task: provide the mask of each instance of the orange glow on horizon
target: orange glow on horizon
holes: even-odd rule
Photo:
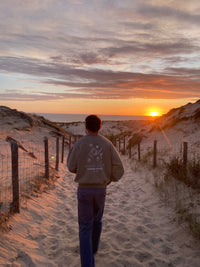
[[[148,116],[152,117],[161,116],[166,113],[171,109],[189,102],[192,102],[191,99],[184,100],[185,102],[174,100],[169,101],[164,99],[160,100],[150,99],[117,99],[119,100],[111,99],[109,101],[106,99],[62,99],[58,101],[54,100],[50,101],[36,101],[31,103],[28,101],[1,101],[1,105],[4,105],[11,108],[26,112],[35,113],[50,113],[73,114],[92,114],[111,115],[144,116]]]

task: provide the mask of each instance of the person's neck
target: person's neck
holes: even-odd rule
[[[99,134],[98,130],[97,132],[93,132],[87,129],[87,133],[90,135],[98,135]]]

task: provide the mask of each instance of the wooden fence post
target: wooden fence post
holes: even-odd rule
[[[188,144],[189,143],[185,142],[183,144],[183,166],[186,167],[187,165],[187,158],[188,148]]]
[[[155,168],[157,165],[157,142],[158,141],[154,140],[154,147],[153,160],[153,167]]]
[[[118,140],[119,144],[119,152],[121,152],[121,143],[120,136]]]
[[[59,137],[57,137],[56,140],[56,165],[55,168],[57,172],[59,168]]]
[[[64,157],[64,148],[65,136],[63,134],[62,143],[62,152],[61,163],[63,163]]]
[[[140,144],[140,142],[138,142],[138,161],[140,161],[141,157]]]
[[[19,194],[19,183],[18,162],[18,146],[16,142],[12,141],[11,140],[11,145],[12,163],[12,181],[13,195],[13,199],[12,206],[11,208],[13,212],[18,213],[20,212]]]
[[[48,139],[46,136],[44,139],[45,156],[45,178],[49,179],[49,159],[48,144]]]
[[[131,142],[129,142],[129,158],[131,158]]]
[[[71,151],[72,141],[72,137],[70,133],[69,138],[69,153]]]
[[[126,146],[126,142],[125,135],[123,137],[123,153],[126,154],[126,149],[125,151]]]

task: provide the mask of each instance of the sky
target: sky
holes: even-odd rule
[[[129,115],[147,115],[154,110],[162,114],[166,113],[171,109],[196,101],[200,98],[200,0],[194,0],[70,0],[0,0],[0,104],[26,112],[68,113],[85,114],[93,113],[98,114]]]

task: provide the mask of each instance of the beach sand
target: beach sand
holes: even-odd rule
[[[173,221],[173,211],[163,203],[161,202],[159,197],[149,179],[152,174],[141,168],[136,173],[125,155],[123,161],[125,165],[125,176],[117,183],[112,183],[107,189],[107,196],[104,216],[103,221],[103,228],[99,251],[95,258],[96,266],[116,267],[127,266],[137,267],[138,266],[156,266],[160,267],[175,266],[188,266],[198,267],[200,262],[199,243],[182,227]],[[60,177],[48,190],[37,197],[34,197],[22,205],[20,214],[16,214],[10,219],[9,223],[12,230],[8,232],[1,233],[0,248],[0,266],[53,266],[67,266],[76,267],[80,266],[79,252],[77,215],[76,185],[73,181],[74,175],[68,172],[64,163],[60,169]]]

